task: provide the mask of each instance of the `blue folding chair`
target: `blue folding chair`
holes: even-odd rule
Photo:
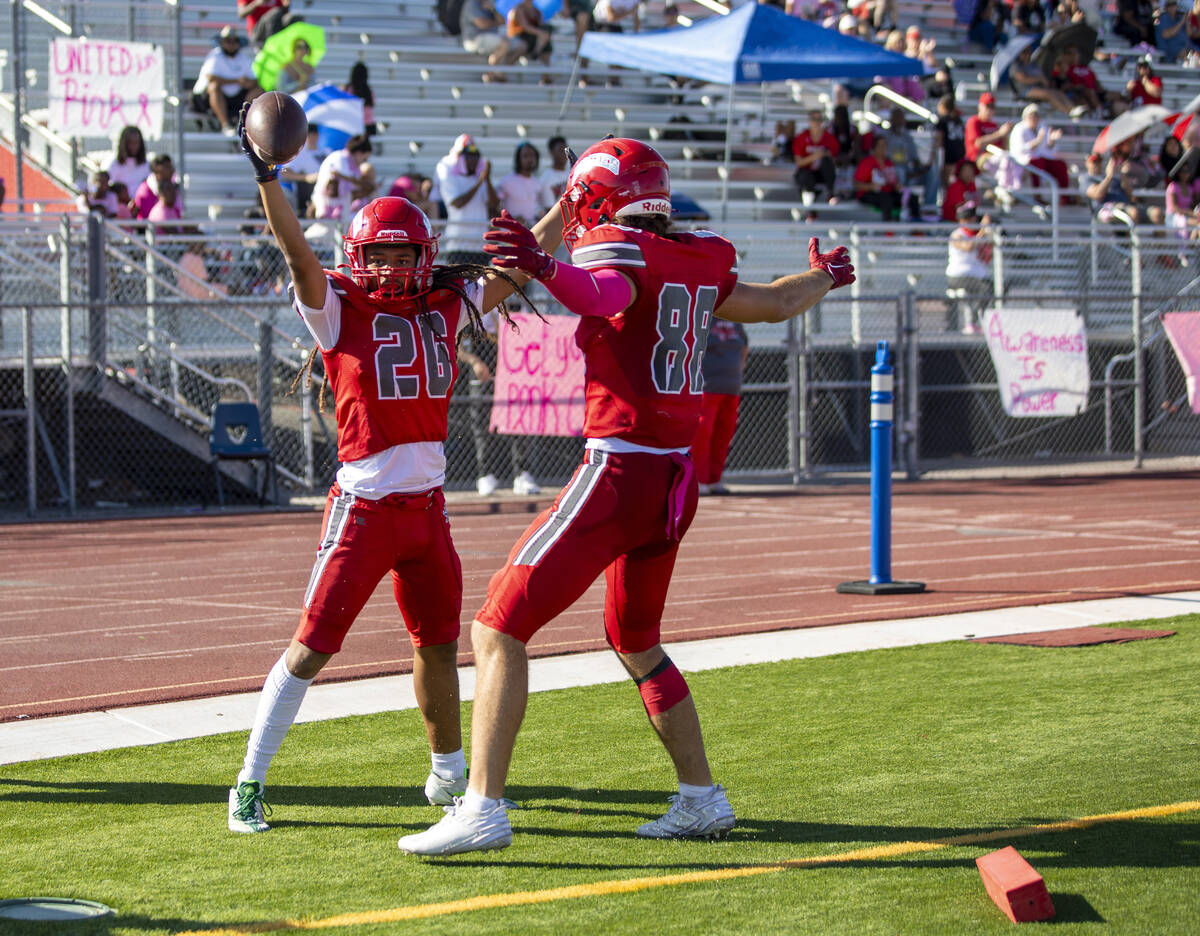
[[[260,505],[264,505],[268,486],[270,484],[274,503],[279,501],[274,457],[272,451],[264,442],[259,409],[254,402],[217,402],[212,408],[212,426],[210,438],[210,454],[215,476],[219,505],[224,507],[223,490],[220,467],[221,460],[262,461],[266,467],[260,492],[256,483],[256,493]]]

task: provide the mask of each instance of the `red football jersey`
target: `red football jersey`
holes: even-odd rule
[[[449,397],[457,374],[455,340],[462,307],[461,298],[445,290],[426,295],[427,310],[422,312],[416,302],[408,300],[391,303],[375,302],[350,278],[340,273],[325,271],[342,302],[340,333],[335,348],[321,353],[335,398],[339,461],[354,461],[398,444],[429,441],[444,442],[447,434]]]
[[[683,233],[664,238],[638,229],[613,224],[596,227],[581,237],[572,254],[572,262],[586,269],[615,268],[635,281],[638,297],[626,312],[612,317],[582,315],[575,339],[585,358],[586,438],[614,437],[654,448],[684,448],[691,444],[698,424],[702,395],[701,363],[712,313],[729,296],[737,282],[737,255],[732,243],[711,232]]]

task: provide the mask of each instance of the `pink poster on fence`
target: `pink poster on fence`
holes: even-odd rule
[[[582,353],[573,339],[579,318],[572,315],[550,315],[544,320],[528,312],[511,315],[519,330],[515,331],[500,321],[498,357],[495,375],[495,395],[490,421],[490,430],[502,434],[576,436],[582,435],[584,419],[584,365]]]
[[[1200,413],[1200,397],[1197,393],[1197,376],[1200,372],[1200,312],[1192,311],[1162,314],[1162,323],[1186,378],[1186,384],[1189,403],[1193,413]]]

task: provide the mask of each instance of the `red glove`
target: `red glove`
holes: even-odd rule
[[[484,251],[491,255],[492,263],[498,267],[518,270],[536,279],[542,278],[551,274],[555,265],[554,258],[541,249],[531,231],[514,218],[505,209],[499,217],[490,220],[494,228],[484,234]]]
[[[834,289],[853,283],[856,279],[853,266],[850,260],[848,249],[844,246],[839,246],[827,253],[820,253],[818,239],[814,237],[809,242],[809,257],[810,269],[821,269],[831,277]]]

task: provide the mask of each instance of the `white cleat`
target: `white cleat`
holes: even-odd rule
[[[708,795],[700,799],[691,799],[676,795],[672,797],[672,805],[665,815],[638,828],[635,833],[641,837],[662,839],[693,838],[717,839],[725,836],[737,821],[722,786],[715,785]]]
[[[269,831],[270,827],[266,822],[264,816],[264,806],[269,813],[270,808],[265,802],[263,785],[257,781],[244,781],[229,790],[228,819],[228,827],[230,831],[241,833],[257,833]]]
[[[475,813],[464,811],[460,798],[452,805],[444,807],[446,815],[439,822],[424,832],[399,838],[398,849],[411,854],[433,856],[451,855],[474,851],[498,850],[509,846],[512,841],[512,833],[505,806],[501,803],[487,813]]]
[[[456,797],[461,797],[466,791],[468,781],[465,775],[449,779],[442,778],[432,771],[428,777],[424,789],[427,800],[432,805],[449,806],[453,804]]]

